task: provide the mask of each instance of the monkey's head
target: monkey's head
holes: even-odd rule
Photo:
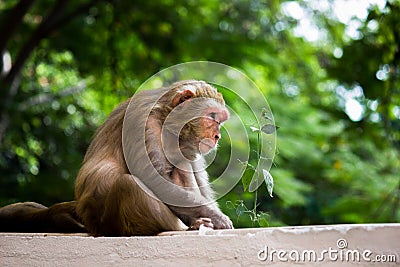
[[[221,137],[220,130],[221,125],[229,118],[229,114],[222,96],[214,87],[202,81],[184,81],[176,84],[173,90],[169,91],[170,99],[168,107],[169,111],[164,121],[164,126],[170,132],[179,137],[179,148],[186,157],[191,157],[196,154],[206,154],[217,147],[218,142]]]

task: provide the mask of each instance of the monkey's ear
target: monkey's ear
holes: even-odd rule
[[[175,107],[178,105],[191,98],[195,95],[194,94],[191,90],[183,90],[182,92],[178,92],[175,96],[172,101],[172,106]]]

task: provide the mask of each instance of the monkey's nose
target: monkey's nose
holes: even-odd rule
[[[221,138],[221,134],[219,133],[214,136],[215,141],[217,141]]]

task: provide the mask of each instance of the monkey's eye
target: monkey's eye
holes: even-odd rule
[[[210,112],[212,113],[208,113],[210,114],[208,115],[210,119],[211,119],[217,123],[220,124],[222,123],[218,120],[217,119],[217,113],[215,112]]]

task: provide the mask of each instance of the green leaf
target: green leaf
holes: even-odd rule
[[[269,225],[269,214],[264,212],[259,212],[261,213],[257,214],[257,221],[260,227],[268,227]]]
[[[267,134],[271,134],[275,132],[279,127],[271,124],[267,124],[265,125],[261,128],[261,132],[262,131]]]
[[[264,170],[262,170],[265,182],[267,186],[268,194],[269,192],[270,197],[273,197],[272,192],[273,194],[274,181],[272,176],[268,170],[262,169]]]
[[[237,206],[236,211],[236,215],[239,216],[243,215],[247,210],[248,209],[244,206],[243,202],[242,204]]]
[[[241,179],[242,181],[243,187],[245,192],[247,190],[250,184],[255,171],[254,170],[249,164],[248,166],[247,164],[246,169],[243,174]]]

